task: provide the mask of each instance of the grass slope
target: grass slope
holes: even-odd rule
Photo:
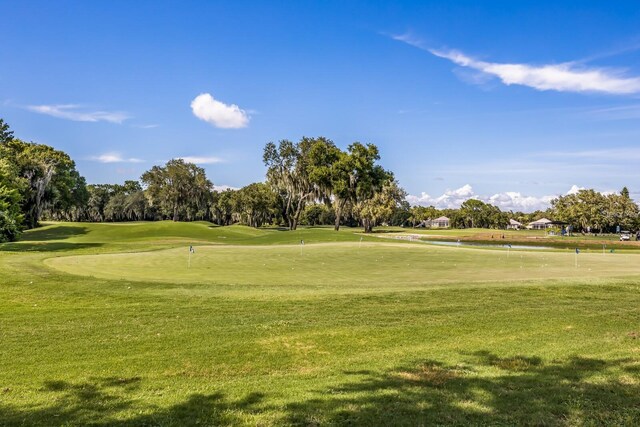
[[[638,425],[640,420],[640,254],[580,254],[580,268],[573,267],[573,253],[512,251],[507,260],[505,251],[435,247],[417,243],[396,243],[366,235],[361,246],[355,230],[304,229],[298,232],[162,222],[126,224],[54,224],[26,233],[24,241],[0,247],[0,425],[424,425],[437,424]],[[186,248],[190,244],[197,245],[191,270],[186,268]]]

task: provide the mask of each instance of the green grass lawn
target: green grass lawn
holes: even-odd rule
[[[640,425],[640,254],[620,250],[614,253],[589,250],[579,254],[577,269],[573,250],[539,251],[445,247],[384,238],[403,230],[364,236],[354,229],[311,228],[292,231],[163,222],[119,224],[54,224],[26,233],[22,242],[0,245],[0,425],[515,425]],[[188,244],[196,249],[188,269]]]

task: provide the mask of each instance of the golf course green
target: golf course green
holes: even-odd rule
[[[51,223],[25,233],[21,241],[0,246],[0,425],[303,425],[640,425],[640,253],[633,250],[586,249],[577,254],[580,238],[549,250],[436,246],[417,239],[397,239],[409,235],[399,228],[365,235],[358,229],[303,228],[297,231],[239,226],[219,227],[206,222],[178,223],[164,221],[115,224]],[[439,231],[438,238],[465,238],[461,230]]]

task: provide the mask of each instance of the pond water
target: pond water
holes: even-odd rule
[[[419,240],[422,242],[428,244],[446,246],[468,246],[479,247],[500,248],[507,249],[507,244],[494,244],[474,242],[456,241],[433,241]],[[543,250],[555,249],[547,246],[540,246],[517,244],[512,244],[511,249]]]

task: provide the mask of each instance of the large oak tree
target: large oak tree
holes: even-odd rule
[[[164,216],[177,221],[181,219],[190,221],[196,218],[201,211],[204,215],[208,215],[212,196],[213,183],[207,179],[204,169],[181,159],[174,159],[167,162],[165,166],[154,166],[142,175],[141,180],[146,187],[146,193],[150,206],[158,208]]]

